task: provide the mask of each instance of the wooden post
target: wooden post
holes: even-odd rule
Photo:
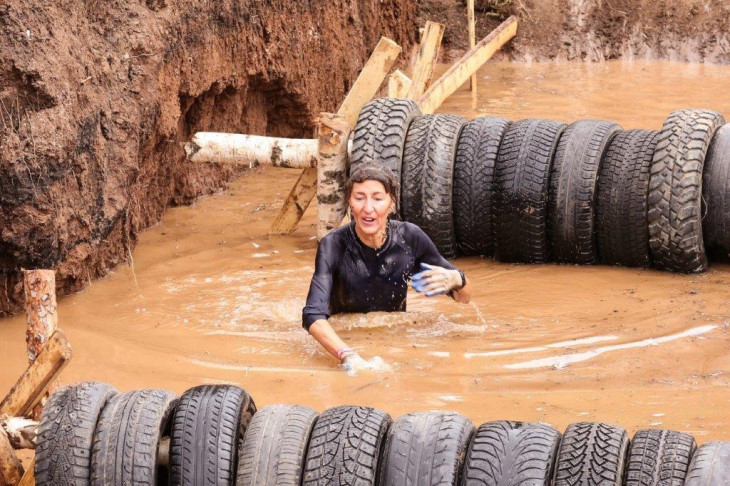
[[[0,427],[0,485],[15,486],[19,483],[24,473],[22,465],[10,443],[4,430]]]
[[[412,83],[411,79],[404,73],[400,70],[396,70],[389,76],[388,89],[388,96],[392,98],[405,98],[407,95]]]
[[[467,4],[469,43],[470,49],[474,49],[476,45],[476,30],[475,23],[474,0],[467,0]],[[471,75],[471,81],[470,85],[471,93],[472,109],[476,109],[477,101],[477,77],[476,72]]]
[[[369,58],[339,109],[337,113],[352,127],[355,123],[363,105],[375,96],[401,50],[400,46],[390,39],[382,37]],[[316,193],[317,172],[316,168],[309,168],[304,171],[286,199],[269,232],[273,234],[289,234],[300,220]]]
[[[58,322],[55,286],[55,271],[37,269],[35,270],[23,270],[27,329],[26,334],[26,340],[29,362],[33,362],[44,347],[49,337],[56,331]],[[31,414],[32,418],[39,419],[42,411],[42,407],[49,394],[54,390],[54,385],[50,384],[48,391]]]
[[[13,417],[20,416],[27,416],[40,401],[50,385],[68,363],[72,356],[71,349],[63,331],[59,329],[50,337],[45,346],[12,388],[6,397],[0,403],[0,415],[5,415]]]
[[[432,77],[437,61],[444,30],[444,25],[432,21],[428,21],[425,27],[411,79],[412,82],[406,98],[417,100],[423,93]]]
[[[249,164],[271,165],[276,167],[295,168],[299,169],[316,167],[317,159],[317,141],[313,139],[291,139],[251,135],[205,132],[197,132],[185,146],[185,150],[189,160],[193,162],[212,162],[216,163]]]
[[[344,195],[345,185],[347,177],[347,144],[351,130],[349,125],[340,114],[322,113],[318,120],[318,135],[319,157],[317,167],[317,213],[318,217],[317,236],[320,240],[339,225],[345,215],[347,206]]]
[[[516,35],[518,22],[516,17],[511,16],[496,29],[478,43],[475,48],[471,50],[461,58],[445,73],[419,98],[418,103],[422,114],[428,114],[432,113],[474,73],[500,48],[509,40]]]

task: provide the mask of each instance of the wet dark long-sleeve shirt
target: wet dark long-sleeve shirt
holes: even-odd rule
[[[452,264],[442,257],[429,237],[417,226],[412,223],[390,220],[385,244],[377,250],[362,243],[355,233],[354,223],[338,228],[321,240],[317,253],[315,268],[305,306],[303,310],[303,328],[308,329],[317,319],[328,319],[330,315],[344,312],[361,313],[376,311],[405,311],[408,281],[413,274],[421,270],[420,264],[425,263],[451,269],[456,269]]]

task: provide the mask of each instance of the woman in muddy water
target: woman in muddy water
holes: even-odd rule
[[[346,198],[351,210],[352,222],[335,230],[320,241],[306,304],[303,310],[303,326],[326,350],[340,361],[344,369],[351,372],[371,368],[371,364],[365,360],[342,340],[328,322],[330,315],[341,313],[362,313],[376,311],[405,311],[408,280],[412,279],[413,289],[430,297],[446,293],[459,303],[469,303],[471,296],[471,287],[463,272],[443,258],[430,238],[415,224],[388,219],[396,210],[396,180],[391,172],[372,165],[362,165],[354,171],[346,185]]]

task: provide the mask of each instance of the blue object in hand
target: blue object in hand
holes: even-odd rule
[[[426,271],[435,269],[433,266],[422,262],[420,265],[424,270],[412,276],[412,287],[416,292],[423,293],[424,290],[427,284],[425,280],[426,277],[423,275]],[[439,291],[435,292],[430,292],[424,294],[429,297],[440,295],[446,293],[443,291]]]

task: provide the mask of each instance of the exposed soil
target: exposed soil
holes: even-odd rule
[[[653,0],[476,0],[477,18],[477,41],[487,35],[493,28],[510,15],[515,15],[521,20],[517,37],[504,51],[512,60],[570,60],[601,61],[611,59],[665,59],[682,61],[730,63],[730,3],[720,0]],[[465,1],[421,0],[420,21],[434,20],[445,24],[444,44],[459,52],[468,46]]]
[[[167,206],[191,203],[197,196],[221,189],[235,172],[230,167],[185,164],[182,145],[195,131],[204,130],[301,137],[312,136],[313,116],[324,110],[334,111],[380,36],[388,35],[408,51],[414,40],[415,9],[408,0],[337,0],[330,2],[254,1],[180,2],[176,0],[116,1],[70,0],[59,2],[11,0],[0,6],[0,281],[0,317],[18,310],[20,267],[56,268],[59,293],[73,292],[130,257],[140,231],[158,222]]]

